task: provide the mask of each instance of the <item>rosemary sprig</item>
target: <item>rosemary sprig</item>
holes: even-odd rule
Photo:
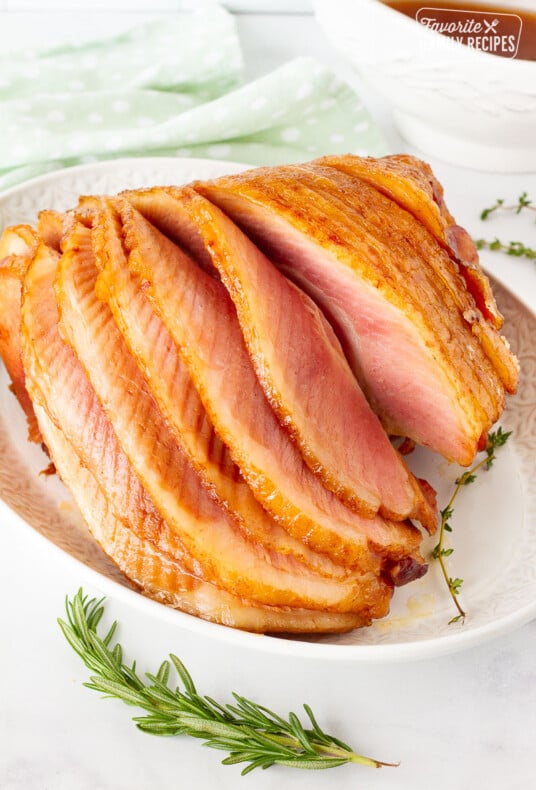
[[[464,580],[458,577],[454,578],[450,576],[446,567],[445,559],[453,554],[454,549],[444,547],[446,532],[452,532],[450,521],[454,512],[454,504],[462,488],[475,482],[478,473],[482,468],[489,470],[495,461],[497,449],[503,446],[509,439],[511,432],[504,432],[500,426],[497,430],[489,434],[485,451],[485,457],[455,480],[455,488],[446,507],[440,511],[441,520],[440,524],[439,541],[431,553],[432,558],[438,560],[450,594],[458,612],[449,622],[449,624],[465,620],[466,613],[461,606],[458,599]]]
[[[479,239],[474,242],[478,250],[487,249],[494,251],[502,251],[511,256],[518,257],[524,257],[531,260],[536,260],[536,249],[531,248],[518,241],[512,241],[505,243],[496,237],[496,238],[491,241],[483,239]]]
[[[145,710],[148,714],[132,718],[141,731],[161,736],[186,735],[202,739],[204,745],[230,753],[221,763],[227,765],[246,763],[242,776],[257,768],[265,769],[275,764],[302,769],[325,769],[353,763],[374,767],[399,765],[383,762],[356,754],[347,744],[323,731],[309,706],[303,705],[310,726],[304,727],[296,714],[291,712],[286,720],[263,706],[233,692],[234,704],[221,704],[209,697],[199,695],[190,675],[178,657],[172,654],[169,661],[165,660],[155,674],[145,673],[148,683],[138,675],[135,661],[130,667],[123,662],[123,651],[120,644],[110,645],[117,626],[115,621],[104,637],[98,636],[97,627],[104,613],[103,600],[88,599],[80,588],[72,600],[66,599],[66,621],[59,617],[58,622],[67,641],[92,673],[86,687]],[[168,684],[172,665],[184,687],[170,688]]]

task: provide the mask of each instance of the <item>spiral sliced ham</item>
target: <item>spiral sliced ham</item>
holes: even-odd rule
[[[428,164],[410,155],[392,155],[379,159],[350,156],[328,156],[317,160],[318,165],[332,167],[366,182],[393,200],[410,213],[451,253],[460,264],[460,271],[465,280],[468,289],[485,318],[491,321],[495,329],[500,329],[503,321],[494,298],[489,281],[480,268],[476,248],[468,233],[456,224],[445,203],[443,189]]]
[[[323,163],[356,178],[352,186],[359,191],[361,178],[392,199],[413,216],[432,234],[443,248],[447,250],[455,265],[451,267],[465,282],[467,294],[457,278],[451,293],[459,299],[463,296],[461,308],[464,320],[478,339],[484,352],[499,376],[506,392],[513,393],[516,389],[519,370],[516,360],[512,356],[507,345],[497,332],[503,325],[503,318],[499,311],[487,277],[480,267],[477,250],[469,234],[457,224],[445,205],[442,187],[434,177],[429,165],[413,157],[400,155],[377,160],[354,157],[327,157],[309,165],[313,170]],[[468,295],[473,299],[467,300]]]
[[[126,516],[126,523],[132,526],[143,525],[143,537],[157,543],[162,540],[163,523],[157,511],[118,444],[115,434],[74,352],[60,337],[58,329],[59,314],[54,292],[54,284],[60,255],[41,244],[25,277],[25,292],[22,314],[21,346],[28,391],[34,404],[44,410],[50,419],[62,432],[85,467],[91,470],[99,486]],[[185,563],[188,557],[180,540],[170,533],[162,548]]]
[[[144,537],[142,532],[132,528],[136,513],[119,511],[113,496],[109,499],[66,439],[64,433],[58,429],[43,408],[36,405],[36,412],[42,433],[64,483],[68,486],[95,539],[112,558],[125,576],[145,594],[169,606],[211,621],[254,632],[317,633],[344,632],[368,624],[368,620],[359,615],[253,605],[249,602],[222,590],[195,576],[178,561],[171,558],[160,547]]]
[[[134,585],[154,599],[212,621],[259,632],[328,633],[362,626],[387,613],[393,588],[422,576],[427,567],[420,550],[422,537],[411,518],[433,533],[437,519],[434,492],[426,482],[416,480],[387,438],[388,433],[407,437],[405,445],[421,444],[468,465],[517,384],[518,366],[499,330],[503,321],[470,237],[454,221],[431,169],[411,156],[392,156],[379,160],[329,156],[307,164],[262,169],[191,186],[131,191],[115,198],[90,196],[65,215],[48,209],[39,214],[36,232],[24,224],[7,229],[0,240],[0,348],[15,392],[28,418],[31,439],[44,441],[56,469],[71,492],[94,537]]]

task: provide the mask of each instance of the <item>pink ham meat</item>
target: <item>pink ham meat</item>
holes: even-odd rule
[[[60,327],[80,360],[113,427],[122,448],[159,511],[193,556],[200,573],[208,581],[261,604],[284,605],[339,612],[352,612],[375,617],[388,608],[391,586],[371,571],[346,579],[334,580],[315,574],[291,556],[278,554],[248,540],[231,516],[202,486],[200,479],[184,457],[150,395],[134,359],[130,354],[107,306],[98,300],[95,291],[97,272],[92,250],[90,231],[79,224],[62,241],[63,254],[56,283],[56,293],[60,310]]]
[[[326,156],[316,161],[318,165],[331,167],[366,182],[390,198],[415,217],[452,255],[459,263],[468,288],[484,318],[491,321],[495,329],[500,329],[503,321],[494,298],[489,281],[480,268],[477,251],[471,237],[463,228],[456,224],[445,203],[443,189],[428,164],[410,155],[392,155],[377,159],[345,155],[347,156]]]
[[[472,297],[472,303],[463,307],[463,318],[479,342],[485,354],[496,370],[507,393],[515,393],[517,386],[519,367],[508,346],[498,333],[503,324],[503,318],[498,309],[489,280],[481,268],[475,244],[465,229],[456,224],[445,203],[441,186],[435,177],[429,165],[411,156],[397,155],[379,159],[352,157],[325,157],[310,165],[313,169],[326,165],[354,178],[353,188],[359,191],[361,181],[365,181],[393,200],[418,220],[448,252],[465,283],[468,294]]]
[[[371,404],[388,432],[409,437],[463,464],[471,464],[482,436],[499,416],[504,405],[505,384],[497,358],[499,351],[512,376],[516,366],[504,343],[489,322],[465,320],[477,307],[450,255],[420,222],[377,189],[335,169],[313,165],[256,170],[196,186],[197,190],[224,210],[280,267],[315,299],[336,329],[348,359]],[[486,345],[495,344],[495,354],[487,354]],[[478,334],[483,323],[485,343]]]
[[[181,352],[216,430],[229,447],[235,461],[259,500],[290,533],[320,551],[349,566],[358,567],[374,552],[383,556],[386,570],[393,565],[405,580],[422,573],[425,568],[418,552],[420,537],[418,531],[409,524],[386,521],[380,518],[364,518],[344,506],[305,465],[301,456],[278,421],[263,393],[246,350],[234,308],[223,286],[200,269],[189,257],[154,228],[124,198],[113,201],[122,219],[130,269],[140,277],[140,287],[146,292]],[[128,199],[153,216],[155,212],[164,218],[160,190],[130,194]]]
[[[169,194],[176,204],[169,209],[196,228],[233,301],[252,363],[270,404],[299,447],[310,468],[320,476],[326,486],[357,511],[369,517],[379,512],[386,517],[398,520],[421,517],[423,496],[400,457],[391,445],[378,419],[371,409],[351,371],[332,329],[312,300],[283,276],[229,219],[218,209],[190,189],[170,190]]]

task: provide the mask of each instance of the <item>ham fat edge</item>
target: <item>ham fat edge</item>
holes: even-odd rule
[[[447,210],[441,186],[426,163],[405,155],[374,159],[349,156],[326,157],[306,164],[258,169],[189,186],[134,190],[115,197],[87,196],[71,212],[42,211],[35,226],[7,227],[0,241],[0,353],[28,422],[30,440],[43,442],[61,479],[70,490],[94,538],[136,589],[159,602],[211,621],[256,632],[334,633],[365,626],[387,614],[394,587],[420,577],[428,569],[420,551],[422,536],[412,520],[433,534],[438,522],[435,494],[426,481],[416,480],[388,437],[397,434],[468,466],[517,385],[518,364],[501,335],[502,319],[472,241]]]

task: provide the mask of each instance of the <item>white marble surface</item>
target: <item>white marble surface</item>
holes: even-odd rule
[[[66,647],[54,619],[62,613],[64,596],[75,592],[84,579],[68,558],[52,549],[17,519],[1,519],[0,530],[0,790],[140,790],[193,787],[203,790],[214,788],[365,788],[369,790],[467,790],[479,785],[490,790],[528,790],[536,785],[533,743],[536,724],[536,622],[499,639],[466,652],[434,660],[379,666],[340,664],[335,669],[316,661],[303,661],[234,649],[192,636],[177,643],[177,636],[123,602],[109,601],[109,614],[123,623],[119,637],[128,645],[130,635],[142,648],[148,669],[172,650],[182,656],[204,692],[226,699],[234,688],[284,712],[308,701],[326,726],[359,749],[380,759],[401,761],[400,768],[379,770],[351,767],[312,774],[276,768],[241,779],[237,768],[220,767],[221,754],[183,738],[159,739],[140,734],[129,721],[130,710],[116,701],[103,701],[80,685],[87,675],[76,656]],[[311,53],[331,63],[334,59],[312,18],[300,16],[241,16],[238,20],[250,76],[262,73],[295,54]],[[536,177],[478,174],[432,162],[446,188],[449,205],[473,234],[481,235],[478,209],[501,196],[515,197],[523,188],[536,195]],[[24,40],[43,40],[48,26],[55,37],[66,35],[79,23],[72,17],[27,16],[11,12],[0,17],[3,39],[14,47]],[[536,265],[490,254],[483,258],[488,267],[536,310]],[[393,150],[407,149],[390,124],[386,110],[373,99],[374,111],[384,126]],[[536,229],[524,223],[523,238],[536,245]],[[487,234],[509,229],[505,221],[498,221]],[[94,13],[86,28],[98,28],[99,20]]]

